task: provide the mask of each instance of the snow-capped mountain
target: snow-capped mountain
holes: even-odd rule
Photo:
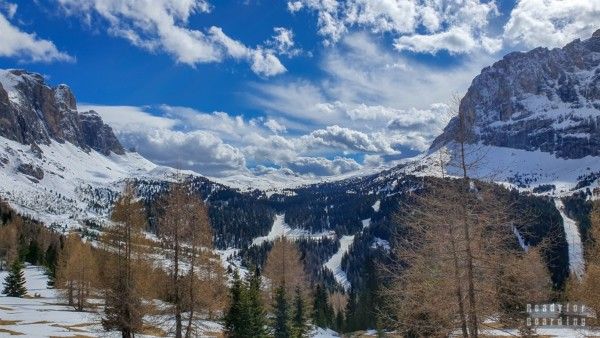
[[[474,80],[460,104],[459,109],[465,118],[472,150],[478,147],[488,168],[480,168],[476,176],[495,176],[495,180],[512,183],[518,186],[533,188],[542,185],[555,185],[555,192],[569,193],[573,190],[589,187],[600,177],[600,29],[587,40],[576,40],[561,48],[549,49],[537,48],[528,52],[517,52],[506,55],[503,59],[484,69]],[[445,145],[451,147],[459,126],[459,119],[455,116],[431,147],[432,154]]]
[[[108,156],[111,152],[120,155],[124,154],[123,148],[108,125],[104,124],[98,114],[92,111],[79,113],[77,109],[75,97],[68,86],[63,84],[53,88],[47,85],[41,75],[20,70],[0,70],[0,136],[24,144],[44,144],[48,145],[53,141],[61,143],[68,142],[86,151],[94,150]]]
[[[582,158],[586,156],[600,156],[600,29],[590,38],[583,41],[578,39],[561,48],[552,49],[538,48],[528,52],[517,52],[509,54],[493,65],[484,69],[473,81],[459,108],[467,118],[467,123],[471,130],[471,141],[480,141],[487,145],[507,147],[532,151],[538,150],[552,153],[561,158]],[[458,120],[455,117],[431,147],[435,148],[451,139],[458,126]]]
[[[112,205],[123,185],[124,180],[135,177],[139,179],[168,180],[173,178],[174,170],[156,165],[136,153],[126,152],[113,133],[111,127],[105,124],[96,112],[78,112],[75,97],[68,86],[62,84],[55,87],[49,86],[41,75],[20,70],[0,70],[0,197],[6,200],[21,213],[42,221],[48,225],[64,227],[79,227],[88,222],[102,224],[107,218]]]

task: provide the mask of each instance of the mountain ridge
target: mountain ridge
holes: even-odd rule
[[[527,52],[515,52],[508,54],[501,60],[485,68],[473,81],[466,94],[460,102],[459,113],[464,114],[469,132],[469,143],[481,142],[486,145],[552,153],[561,158],[576,159],[588,156],[600,156],[600,29],[587,40],[576,39],[562,48],[549,49],[540,47]],[[435,139],[430,149],[434,150],[453,140],[459,126],[458,118],[454,117],[440,136]]]
[[[60,143],[69,142],[87,151],[93,149],[105,155],[112,153],[121,155],[125,153],[123,147],[114,134],[111,127],[104,123],[98,114],[93,111],[78,113],[75,96],[67,85],[61,84],[55,87],[49,87],[42,75],[21,70],[11,69],[9,70],[0,70],[0,136],[25,144],[49,144],[52,139]]]

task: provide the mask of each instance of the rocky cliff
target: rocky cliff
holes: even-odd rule
[[[578,39],[561,48],[551,49],[537,48],[528,52],[517,52],[509,54],[490,67],[484,68],[479,76],[474,79],[465,97],[461,100],[459,110],[465,115],[470,133],[470,142],[480,142],[489,145],[552,153],[561,158],[577,159],[587,156],[600,156],[600,29],[590,38],[583,41]],[[435,149],[453,139],[458,127],[458,119],[454,118],[431,147]]]
[[[60,143],[69,142],[87,151],[93,149],[105,155],[112,153],[124,154],[124,150],[109,126],[103,123],[99,115],[92,111],[83,113],[77,111],[76,100],[69,87],[65,85],[50,87],[41,75],[20,70],[0,70],[0,136],[25,144],[49,144],[52,139]]]

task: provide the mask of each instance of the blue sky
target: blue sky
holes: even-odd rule
[[[258,175],[277,173],[320,176],[337,175],[362,169],[391,166],[396,160],[423,152],[445,124],[452,110],[452,96],[464,94],[472,78],[484,67],[511,51],[525,50],[539,46],[558,47],[576,38],[588,38],[600,25],[600,0],[452,0],[221,0],[44,0],[28,1],[0,0],[0,68],[22,68],[44,74],[51,84],[68,83],[77,97],[80,110],[95,109],[112,125],[121,141],[157,163],[172,165],[179,163],[206,175],[223,176],[237,174]]]

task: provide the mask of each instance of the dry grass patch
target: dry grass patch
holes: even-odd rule
[[[149,325],[146,326],[142,328],[141,334],[158,337],[166,337],[168,336],[166,332],[160,328],[155,326]]]
[[[42,320],[43,321],[39,321],[28,323],[24,323],[24,325],[30,325],[43,324],[47,324],[51,323],[50,321]]]
[[[19,323],[20,322],[22,321],[18,320],[4,320],[0,319],[0,325],[15,325]]]
[[[24,333],[19,332],[6,329],[0,328],[0,333],[7,334],[13,336],[17,336],[24,335]]]
[[[52,327],[56,327],[65,329],[69,331],[77,332],[81,332],[85,333],[88,332],[88,331],[77,328],[76,325],[69,325],[53,324]]]
[[[8,311],[12,311],[15,309],[8,307],[0,306],[0,310]]]

